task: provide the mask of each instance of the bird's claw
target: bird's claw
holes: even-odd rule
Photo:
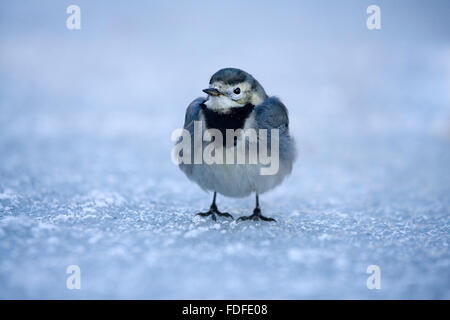
[[[217,215],[220,216],[227,218],[230,218],[234,220],[234,217],[230,214],[226,212],[216,212]]]
[[[196,216],[206,217],[211,215],[212,219],[212,220],[216,221],[216,217],[214,213],[210,211],[206,212],[201,212],[196,214]]]
[[[241,221],[251,220],[256,221],[262,220],[263,221],[272,222],[276,222],[276,220],[272,218],[266,217],[261,214],[261,210],[259,208],[255,208],[255,209],[252,215],[250,216],[244,216],[237,219],[238,222]]]
[[[216,215],[219,216],[227,218],[230,218],[234,220],[233,216],[230,214],[226,212],[221,212],[216,209],[211,208],[208,212],[203,212],[196,214],[199,216],[204,217],[211,216],[211,219],[214,221],[218,220],[217,219]]]

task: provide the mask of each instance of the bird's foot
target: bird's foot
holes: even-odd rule
[[[260,220],[270,222],[276,222],[276,220],[275,219],[266,217],[261,214],[261,210],[259,208],[255,208],[253,214],[250,216],[244,216],[237,219],[237,221],[244,221],[249,220],[258,221]]]
[[[212,220],[215,221],[217,220],[217,216],[234,219],[232,215],[226,212],[220,212],[215,206],[211,206],[210,210],[207,212],[202,212],[197,214],[198,216],[205,217],[211,216]]]

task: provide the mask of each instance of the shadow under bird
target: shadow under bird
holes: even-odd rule
[[[208,212],[198,213],[202,217],[210,216],[215,221],[217,216],[233,218],[229,213],[219,211],[216,204],[216,193],[229,197],[240,198],[256,193],[256,206],[252,215],[241,217],[237,220],[252,220],[275,221],[275,219],[262,216],[259,204],[259,195],[276,187],[291,173],[296,156],[295,143],[289,132],[289,124],[288,111],[282,102],[276,97],[269,97],[259,82],[250,74],[242,70],[234,68],[226,68],[218,71],[211,77],[208,88],[203,90],[208,96],[195,99],[188,107],[186,111],[184,127],[190,134],[191,146],[195,146],[194,139],[195,122],[202,124],[202,137],[206,129],[218,129],[225,138],[227,129],[241,130],[252,129],[257,130],[266,129],[269,137],[263,141],[258,135],[257,140],[259,150],[261,143],[265,142],[268,153],[272,152],[270,134],[272,129],[278,129],[278,169],[276,173],[268,175],[261,175],[260,168],[266,166],[260,163],[219,163],[208,164],[180,163],[179,166],[189,179],[195,182],[204,190],[213,192],[213,201]],[[223,146],[225,152],[227,147],[234,148],[238,152],[236,142],[227,146],[224,137]],[[203,141],[201,147],[205,147],[205,142]],[[192,154],[196,151],[192,148]]]

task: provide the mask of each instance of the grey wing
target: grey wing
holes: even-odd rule
[[[207,99],[199,97],[190,103],[186,110],[184,128],[190,133],[191,141],[191,155],[195,154],[193,148],[194,146],[193,140],[194,134],[194,121],[200,121],[200,114],[202,109],[202,105]],[[188,164],[181,163],[179,166],[184,173],[189,177],[191,176],[192,172],[192,165]],[[181,151],[179,156],[183,156],[183,151]],[[181,139],[181,136],[180,138],[177,143],[179,143]]]
[[[288,113],[287,109],[284,105],[278,98],[274,97],[268,97],[262,104],[258,105],[255,109],[255,115],[258,128],[263,129],[280,129],[281,133],[288,132],[289,122]]]
[[[190,131],[191,130],[189,129],[193,127],[193,121],[196,121],[200,119],[200,112],[202,108],[202,106],[201,105],[207,100],[204,98],[201,97],[197,98],[189,104],[186,111],[185,118],[184,128]]]
[[[288,111],[284,104],[276,97],[269,97],[261,104],[255,108],[255,117],[258,129],[268,129],[268,141],[270,144],[270,129],[279,129],[279,146],[280,158],[287,161],[290,167],[296,158],[296,147],[294,139],[290,136],[289,129],[289,122]]]

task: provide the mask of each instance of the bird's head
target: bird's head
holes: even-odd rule
[[[248,104],[258,105],[268,98],[263,88],[253,76],[242,70],[234,68],[226,68],[218,71],[210,78],[209,88],[202,90],[209,95],[205,104],[208,108],[223,112],[227,112],[231,108],[242,107]]]

